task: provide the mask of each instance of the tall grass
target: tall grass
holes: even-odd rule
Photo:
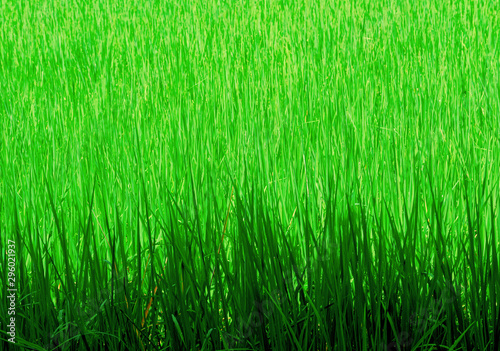
[[[7,239],[16,241],[17,347],[38,350],[208,350],[231,349],[364,350],[500,350],[499,202],[500,152],[500,6],[494,1],[254,1],[175,1],[147,1],[3,1],[0,10],[0,250],[7,253]],[[7,304],[0,303],[0,342],[5,349],[16,347],[7,342]],[[2,255],[0,300],[7,301],[7,257]]]

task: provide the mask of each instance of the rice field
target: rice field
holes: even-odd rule
[[[0,1],[0,238],[0,350],[500,350],[500,2],[484,0],[319,1],[241,0],[97,1],[56,0]]]

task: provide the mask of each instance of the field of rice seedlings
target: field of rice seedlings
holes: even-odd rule
[[[357,0],[191,0],[124,0],[53,0],[11,1],[0,1],[0,303],[0,350],[14,350],[500,350],[500,2],[484,0]]]

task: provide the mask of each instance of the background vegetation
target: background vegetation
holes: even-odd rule
[[[7,252],[7,240],[16,240],[17,276],[17,343],[22,348],[39,350],[181,350],[257,349],[338,350],[500,350],[499,202],[500,150],[500,4],[495,1],[335,1],[114,1],[1,1],[0,11],[0,251]],[[14,347],[6,342],[7,303],[0,303],[1,347]],[[2,254],[0,298],[7,302],[7,258]]]

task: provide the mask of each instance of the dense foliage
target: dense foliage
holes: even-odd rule
[[[0,344],[7,349],[7,271],[7,240],[16,241],[17,345],[33,350],[218,350],[222,349],[329,350],[500,350],[499,206],[500,202],[500,4],[489,0],[263,1],[116,1],[36,0],[0,2],[0,273]]]

